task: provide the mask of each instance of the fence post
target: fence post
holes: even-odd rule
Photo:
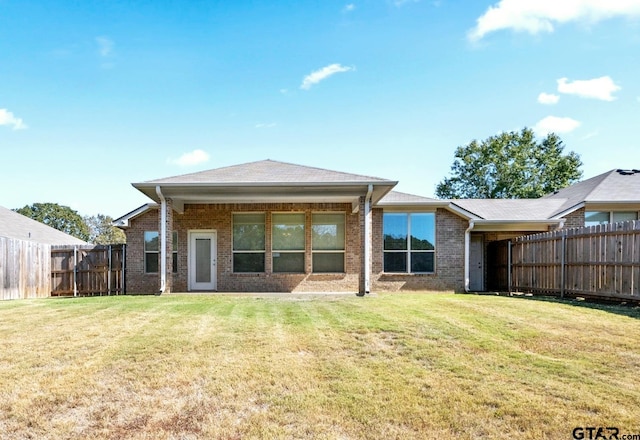
[[[561,237],[561,261],[560,282],[561,286],[560,287],[560,298],[563,299],[565,290],[565,267],[566,261],[565,263],[566,247],[566,231],[563,229]]]
[[[77,246],[74,246],[74,262],[73,273],[74,293],[74,297],[78,297],[77,280],[77,269],[78,271],[77,264]]]
[[[509,240],[507,250],[508,248],[507,259],[507,272],[508,292],[510,296],[512,292],[512,272],[511,274],[512,266],[512,242],[513,241]]]
[[[111,285],[112,265],[112,247],[110,244],[108,247],[108,262],[107,283],[107,287],[108,291],[106,295],[111,296]]]
[[[126,248],[127,248],[126,244],[122,244],[121,269],[121,294],[125,295],[126,293]]]

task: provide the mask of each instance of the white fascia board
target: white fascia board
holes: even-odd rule
[[[183,184],[161,184],[162,191],[165,196],[174,200],[192,201],[196,200],[201,203],[231,203],[236,201],[241,203],[286,202],[351,202],[354,197],[365,196],[368,186],[360,182],[343,182],[299,183],[277,183],[221,184],[197,184],[193,183]],[[146,184],[133,184],[134,187],[155,201],[159,201],[155,191],[155,187]],[[385,182],[374,185],[374,198],[380,198],[390,190],[394,182]]]
[[[474,231],[496,232],[499,231],[547,231],[550,226],[555,227],[563,224],[565,219],[533,220],[481,220],[474,220]]]
[[[476,219],[481,219],[478,216],[468,211],[463,209],[447,200],[440,201],[431,201],[411,203],[407,202],[386,202],[378,204],[374,207],[381,208],[386,212],[414,211],[433,212],[438,209],[445,209],[467,220]]]
[[[130,221],[135,218],[143,214],[151,209],[158,209],[158,205],[154,203],[147,203],[117,219],[112,222],[112,225],[118,227],[122,229],[127,229],[130,225]]]
[[[483,219],[479,216],[470,211],[464,209],[457,205],[453,203],[450,203],[447,208],[449,211],[460,216],[467,220],[480,220]]]
[[[559,219],[585,206],[585,202],[581,202],[556,214],[551,217],[551,219]]]

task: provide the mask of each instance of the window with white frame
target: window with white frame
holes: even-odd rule
[[[233,214],[233,272],[238,273],[257,273],[265,271],[265,213],[243,213],[241,214]]]
[[[159,235],[158,231],[144,231],[144,261],[145,273],[159,273]],[[173,245],[172,246],[173,272],[177,274],[178,268],[178,236],[177,231],[173,231],[172,236]]]
[[[638,211],[587,211],[585,214],[585,226],[592,226],[602,224],[606,224],[626,221],[637,220],[638,218]]]
[[[383,213],[383,235],[384,271],[390,273],[433,273],[435,269],[435,213]]]
[[[343,273],[345,270],[345,215],[342,213],[316,213],[312,215],[312,271],[315,273]]]
[[[273,213],[272,218],[272,272],[304,273],[305,269],[305,213]]]

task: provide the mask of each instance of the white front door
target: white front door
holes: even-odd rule
[[[216,231],[189,231],[189,258],[188,265],[189,279],[188,283],[189,291],[209,291],[216,290],[217,260],[217,235]]]
[[[470,240],[469,261],[469,290],[474,291],[484,291],[484,258],[483,239],[482,235],[476,234],[471,234]]]

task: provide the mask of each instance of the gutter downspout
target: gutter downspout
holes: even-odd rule
[[[470,254],[470,233],[474,226],[474,220],[469,220],[469,227],[465,231],[465,237],[464,244],[465,248],[464,271],[464,287],[465,293],[469,293],[470,275],[470,263],[469,261],[470,257],[469,252]]]
[[[370,249],[371,241],[371,227],[370,222],[371,204],[371,200],[373,189],[373,185],[369,183],[366,197],[365,195],[364,214],[364,239],[365,243],[364,254],[364,286],[365,294],[370,293],[370,284],[371,262],[371,253]]]
[[[161,202],[160,211],[161,216],[160,235],[160,240],[159,244],[160,248],[160,289],[159,294],[164,293],[166,288],[166,229],[167,207],[166,200],[161,191],[160,186],[156,186],[156,192]]]

